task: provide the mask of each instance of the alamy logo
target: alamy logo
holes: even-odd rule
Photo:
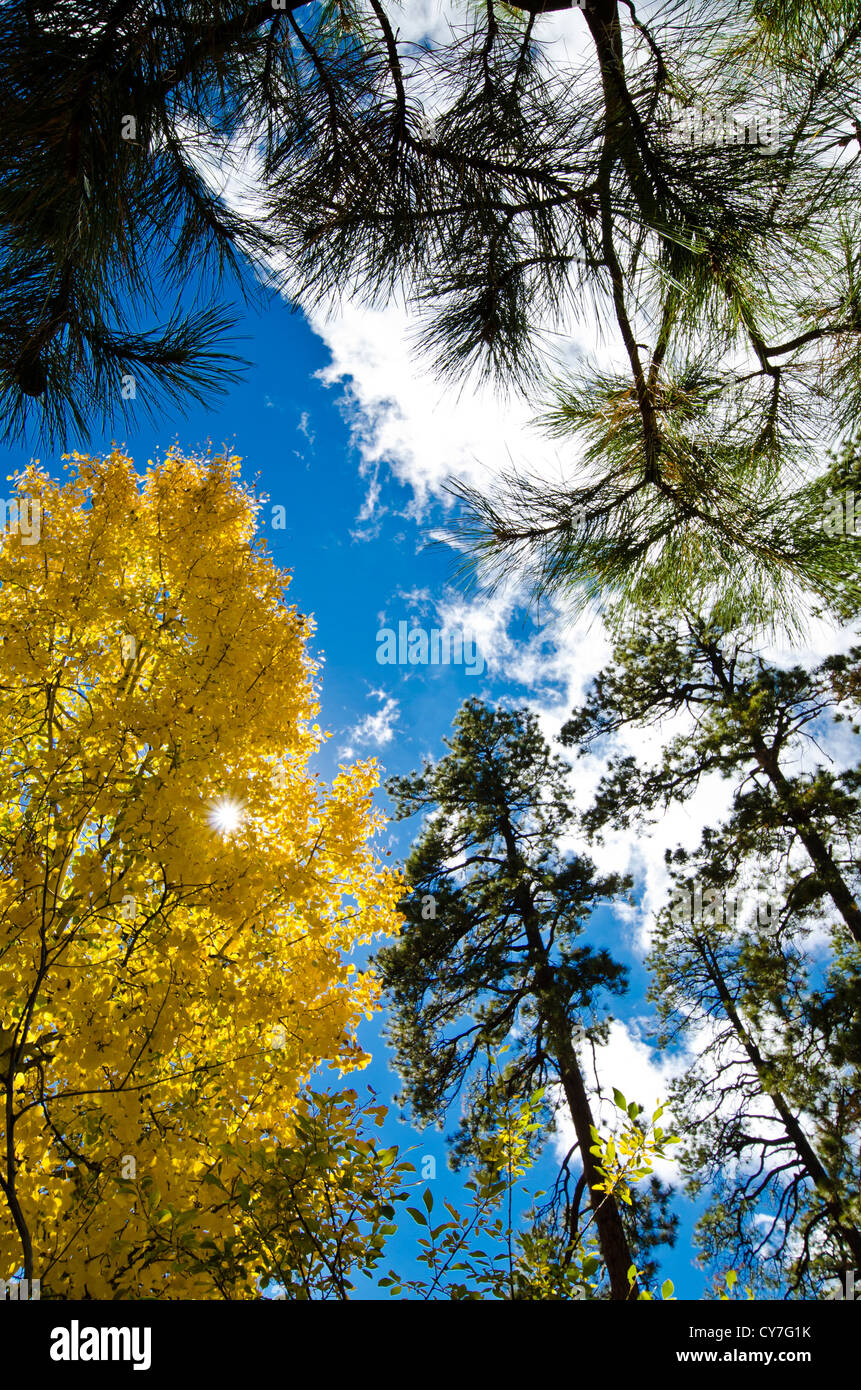
[[[670,133],[671,143],[696,147],[754,145],[773,155],[780,146],[780,125],[777,113],[769,111],[714,111],[685,108],[676,115]]]
[[[409,629],[406,621],[400,621],[397,633],[391,628],[380,629],[376,634],[377,648],[376,659],[379,664],[420,665],[463,664],[467,675],[481,675],[484,669],[484,660],[478,649],[477,640],[463,632],[435,628],[428,631],[420,627]]]
[[[823,531],[830,536],[849,534],[856,535],[861,531],[857,523],[861,518],[861,501],[857,505],[854,490],[850,490],[842,494],[838,493],[833,496],[829,487],[822,524]]]
[[[0,500],[0,518],[2,518],[2,529],[11,534],[20,534],[23,545],[33,545],[39,542],[41,531],[41,502],[37,499],[23,499]]]
[[[151,1328],[146,1328],[80,1326],[78,1320],[73,1319],[69,1327],[54,1327],[51,1333],[50,1358],[55,1361],[133,1361],[133,1370],[149,1370],[151,1363]]]
[[[847,1271],[844,1276],[844,1284],[838,1283],[837,1288],[826,1296],[828,1299],[838,1301],[861,1301],[861,1291],[856,1295],[855,1288],[855,1271]]]
[[[737,898],[725,895],[718,889],[695,886],[692,892],[690,888],[678,887],[673,890],[670,906],[670,917],[673,922],[679,924],[686,922],[720,924],[734,924],[737,908]]]
[[[35,1279],[28,1283],[27,1279],[11,1280],[0,1280],[0,1301],[14,1300],[21,1301],[40,1301],[40,1279]]]
[[[693,887],[676,887],[672,892],[669,909],[670,920],[675,924],[691,923],[697,925],[734,925],[738,914],[744,906],[755,909],[757,922],[761,925],[769,925],[778,920],[782,909],[782,901],[760,898],[743,900],[714,888],[694,884]]]

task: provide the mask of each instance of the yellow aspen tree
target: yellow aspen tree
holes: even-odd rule
[[[317,723],[318,672],[307,647],[313,624],[285,602],[289,576],[275,566],[255,532],[260,501],[241,481],[236,457],[188,457],[176,448],[141,475],[117,448],[103,458],[68,454],[62,483],[35,463],[15,480],[24,524],[8,527],[0,542],[0,1275],[40,1279],[42,1298],[255,1297],[253,1260],[211,1278],[204,1260],[175,1260],[179,1229],[183,1248],[231,1250],[262,1164],[270,1183],[273,1162],[302,1115],[302,1091],[321,1064],[347,1074],[368,1061],[357,1041],[357,1025],[377,1008],[378,981],[345,959],[355,945],[397,930],[401,883],[372,847],[381,820],[371,804],[378,777],[374,759],[343,768],[328,786],[310,764],[326,736]]]

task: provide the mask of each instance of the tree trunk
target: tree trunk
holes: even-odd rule
[[[583,1077],[571,1040],[567,1016],[559,995],[555,971],[550,962],[535,916],[530,890],[524,878],[525,863],[518,851],[514,832],[507,814],[502,814],[500,827],[511,872],[518,880],[513,899],[524,926],[535,973],[536,999],[539,1016],[545,1023],[574,1127],[594,1215],[599,1246],[606,1266],[612,1301],[626,1301],[637,1298],[637,1284],[629,1285],[628,1271],[634,1263],[622,1222],[617,1201],[611,1193],[595,1192],[594,1185],[602,1180],[590,1149],[594,1141],[591,1131],[594,1121]]]
[[[854,1225],[847,1223],[832,1180],[782,1093],[769,1087],[763,1081],[763,1093],[769,1097],[797,1154],[800,1164],[820,1194],[835,1230],[851,1252],[857,1268],[861,1268],[861,1232]],[[707,971],[718,993],[726,1016],[761,1080],[767,1072],[767,1064],[740,1017],[719,964],[705,937],[696,937],[696,943]]]
[[[759,735],[754,734],[752,742],[758,763],[775,788],[781,804],[807,851],[835,906],[842,917],[855,941],[861,945],[861,910],[833,858],[827,844],[813,823],[808,812],[799,805],[786,778],[781,770],[777,759]]]
[[[557,1055],[561,1081],[577,1138],[595,1220],[600,1248],[607,1268],[612,1300],[624,1301],[637,1298],[637,1285],[629,1286],[628,1271],[634,1262],[628,1243],[615,1197],[611,1194],[594,1191],[594,1185],[602,1180],[596,1169],[596,1161],[590,1150],[594,1141],[591,1131],[594,1121],[582,1074],[567,1031],[551,1040]]]
[[[758,730],[752,730],[750,747],[760,767],[775,789],[781,806],[805,847],[835,906],[841,915],[855,941],[861,945],[861,909],[832,857],[826,842],[815,826],[808,811],[800,805],[780,766],[778,755],[767,744]],[[704,641],[700,646],[709,659],[713,673],[729,704],[735,692],[726,671],[722,654],[716,644]]]

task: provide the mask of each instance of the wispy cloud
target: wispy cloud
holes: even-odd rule
[[[297,431],[304,436],[308,443],[312,448],[315,442],[316,436],[310,425],[310,417],[308,411],[302,411],[299,420],[297,427]]]
[[[346,759],[354,758],[358,750],[365,748],[375,751],[388,745],[394,738],[399,707],[399,702],[396,698],[385,695],[383,691],[377,690],[371,693],[383,702],[379,711],[367,715],[348,731],[348,742],[339,750],[339,756]]]

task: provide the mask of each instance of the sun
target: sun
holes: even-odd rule
[[[243,803],[229,797],[223,797],[212,804],[207,814],[208,823],[216,831],[226,836],[237,830],[243,822],[245,817],[245,809]]]

